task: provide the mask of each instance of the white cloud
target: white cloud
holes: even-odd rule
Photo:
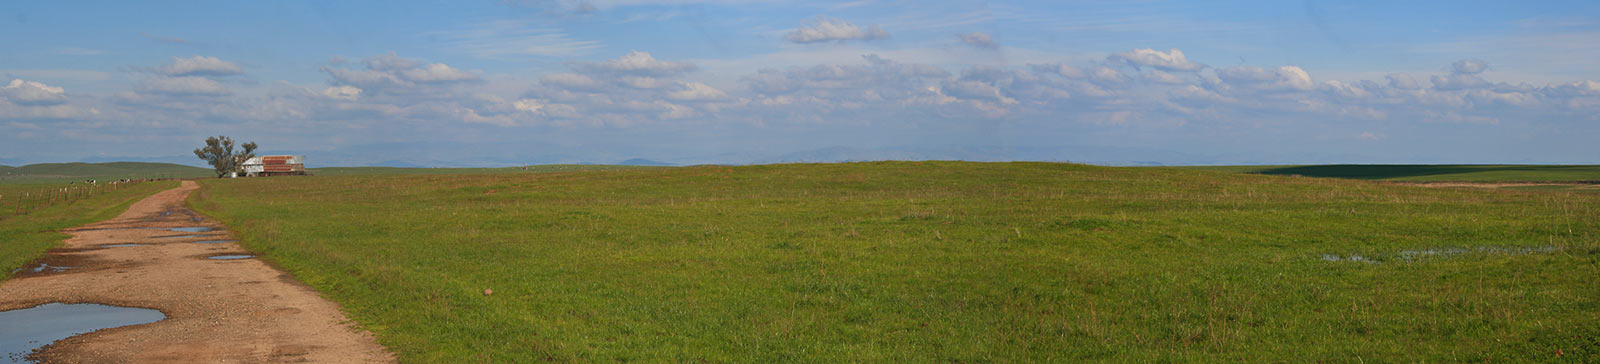
[[[696,66],[690,63],[664,61],[658,60],[646,52],[634,51],[613,60],[594,63],[577,63],[579,69],[591,73],[620,74],[628,75],[651,76],[656,77],[677,75],[695,70]]]
[[[1152,70],[1144,73],[1144,77],[1145,81],[1154,83],[1178,85],[1179,84],[1187,84],[1189,81],[1170,73],[1156,70]]]
[[[706,84],[697,82],[683,82],[680,90],[669,92],[666,97],[677,100],[696,101],[723,99],[727,97],[726,93]]]
[[[458,84],[483,82],[478,75],[441,63],[426,63],[401,57],[391,53],[363,59],[361,63],[366,69],[334,68],[337,64],[323,67],[322,70],[331,76],[336,86],[352,86],[363,90],[363,94],[404,94],[437,93],[444,92]]]
[[[1481,78],[1472,74],[1460,73],[1454,73],[1449,75],[1439,75],[1431,76],[1430,79],[1435,89],[1442,90],[1460,90],[1482,88],[1491,86],[1488,82]]]
[[[1385,139],[1386,135],[1379,133],[1375,133],[1367,131],[1364,131],[1357,136],[1358,139],[1369,141],[1376,141]]]
[[[51,86],[38,82],[13,79],[8,85],[0,89],[0,99],[16,104],[33,106],[44,105],[54,105],[66,102],[64,88]]]
[[[784,35],[784,39],[791,42],[804,44],[833,41],[838,42],[853,40],[869,40],[884,39],[890,37],[889,33],[885,31],[876,25],[870,25],[864,28],[842,20],[820,17],[812,24],[798,28]]]
[[[1284,91],[1302,91],[1311,90],[1314,85],[1308,73],[1296,66],[1282,66],[1272,70],[1268,70],[1256,67],[1241,66],[1237,67],[1224,68],[1217,71],[1217,76],[1223,81],[1232,86],[1250,89]]]
[[[574,73],[552,73],[541,77],[541,83],[560,87],[565,89],[574,90],[595,90],[600,86],[599,82],[587,76]]]
[[[217,82],[207,78],[199,77],[158,77],[141,82],[139,89],[144,92],[169,95],[226,95],[232,93]]]
[[[1476,74],[1481,73],[1488,69],[1488,64],[1484,61],[1476,59],[1465,59],[1452,63],[1452,72],[1458,74]]]
[[[1157,51],[1152,49],[1136,49],[1111,55],[1107,59],[1114,62],[1122,62],[1137,67],[1148,67],[1168,71],[1196,71],[1206,67],[1201,64],[1190,62],[1180,50],[1174,48],[1166,52]]]
[[[971,33],[958,34],[959,39],[965,44],[984,49],[997,49],[998,47],[997,43],[993,40],[991,36],[987,34],[979,32],[975,32]]]
[[[423,67],[400,70],[400,75],[407,80],[415,82],[435,83],[440,82],[455,82],[477,80],[477,76],[471,73],[460,70],[441,63],[433,63]]]
[[[362,91],[360,88],[346,85],[342,86],[328,87],[322,91],[322,95],[329,98],[345,100],[356,100],[361,95]]]
[[[170,63],[152,70],[156,73],[171,77],[194,76],[222,76],[242,74],[243,70],[235,64],[213,57],[201,56],[195,56],[187,58],[174,57]]]
[[[1420,83],[1414,78],[1409,75],[1400,73],[1393,73],[1386,76],[1390,87],[1403,90],[1416,90],[1421,88]]]

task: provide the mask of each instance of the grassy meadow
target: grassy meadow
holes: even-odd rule
[[[311,174],[318,176],[392,175],[397,174],[487,174],[565,172],[618,170],[660,168],[647,166],[569,164],[559,164],[555,165],[537,165],[517,167],[479,168],[417,168],[395,167],[328,167],[307,169]]]
[[[179,186],[177,181],[164,181],[122,184],[113,189],[106,188],[95,194],[76,199],[59,201],[49,205],[30,210],[25,214],[15,215],[11,205],[0,203],[0,280],[10,277],[12,271],[42,255],[49,249],[57,246],[69,236],[58,230],[112,218],[124,212],[130,204],[157,192]],[[36,192],[46,186],[33,184],[0,184],[0,198],[13,198],[22,192]]]
[[[1600,362],[1600,195],[1562,192],[1440,189],[1346,180],[1246,174],[1178,168],[1122,168],[1040,163],[885,162],[476,175],[376,175],[206,180],[189,205],[228,224],[249,248],[343,306],[349,315],[407,362],[1080,362]]]

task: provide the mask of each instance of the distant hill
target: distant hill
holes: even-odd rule
[[[1185,168],[1277,175],[1297,175],[1313,177],[1422,182],[1547,182],[1570,181],[1600,181],[1600,165],[1414,165],[1392,164],[1340,164],[1336,165],[1274,165],[1252,166],[1201,166]]]
[[[129,178],[180,178],[213,177],[214,173],[210,169],[166,163],[127,162],[90,163],[74,162],[76,163],[54,163],[34,164],[18,167],[0,166],[0,181],[11,182],[47,182],[61,180],[84,179],[100,179],[105,180]]]
[[[617,163],[618,165],[639,166],[675,166],[674,164],[663,162],[647,159],[637,158],[633,158]]]

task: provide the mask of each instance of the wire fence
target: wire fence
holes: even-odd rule
[[[159,178],[157,179],[128,179],[106,182],[96,182],[74,183],[64,186],[34,186],[11,188],[0,186],[0,219],[4,219],[28,214],[35,211],[53,206],[70,204],[88,198],[118,190],[128,184],[152,181],[171,180],[171,178]]]

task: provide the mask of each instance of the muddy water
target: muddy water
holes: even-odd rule
[[[80,334],[102,329],[156,322],[167,317],[158,310],[122,307],[93,304],[71,304],[49,303],[29,308],[0,312],[0,356],[0,363],[28,363],[26,356],[35,350],[56,341]]]
[[[196,241],[191,243],[200,244],[214,244],[233,243],[237,240],[203,240],[201,241]]]

